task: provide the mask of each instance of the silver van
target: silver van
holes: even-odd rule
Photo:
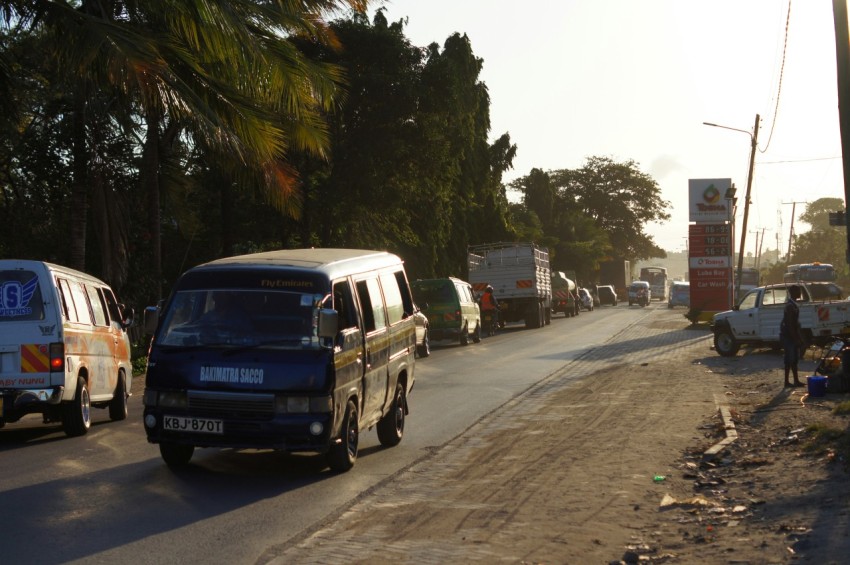
[[[74,436],[86,434],[91,426],[91,407],[108,409],[111,420],[124,420],[127,416],[127,404],[132,380],[131,349],[127,329],[132,322],[132,312],[118,303],[112,290],[105,282],[81,272],[45,262],[26,260],[0,260],[0,427],[33,413],[42,413],[44,423],[61,422],[67,435]]]
[[[163,460],[172,467],[188,464],[196,447],[241,448],[269,448],[295,452],[324,452],[332,471],[347,471],[356,463],[360,433],[375,426],[380,444],[393,447],[402,440],[409,395],[414,383],[415,326],[413,301],[401,258],[386,252],[345,249],[300,249],[268,252],[221,259],[192,268],[179,278],[165,307],[146,310],[146,328],[155,334],[149,352],[144,401],[144,424],[149,442],[158,444]]]

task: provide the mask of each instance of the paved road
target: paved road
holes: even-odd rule
[[[418,463],[424,464],[443,448],[487,416],[594,350],[624,328],[651,316],[651,309],[621,307],[599,309],[572,319],[556,318],[551,325],[539,330],[512,329],[476,345],[437,344],[433,356],[417,364],[417,383],[411,398],[412,411],[404,440],[397,448],[381,449],[373,431],[363,436],[361,456],[352,472],[341,475],[330,474],[319,456],[292,456],[266,451],[207,450],[198,451],[189,470],[174,474],[162,464],[156,447],[146,443],[141,423],[141,379],[135,380],[129,420],[112,424],[104,412],[97,411],[92,432],[81,438],[65,438],[58,426],[44,426],[33,416],[0,431],[0,493],[4,499],[0,528],[3,533],[2,561],[12,563],[113,562],[250,563],[276,556],[279,548],[289,546],[395,476]]]
[[[717,355],[709,350],[710,336],[705,330],[688,329],[682,314],[653,306],[605,343],[588,350],[430,456],[376,489],[298,543],[273,548],[260,561],[275,563],[450,563],[467,562],[552,563],[604,563],[620,559],[642,525],[655,517],[664,488],[681,478],[669,467],[695,439],[697,427],[716,411],[715,396],[723,385],[698,359]],[[657,474],[669,478],[661,486],[652,481]]]

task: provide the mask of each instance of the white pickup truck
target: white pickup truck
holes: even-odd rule
[[[711,326],[714,336],[715,350],[722,356],[735,356],[742,345],[757,345],[769,347],[776,347],[780,345],[779,331],[787,295],[787,284],[779,284],[756,288],[747,293],[738,305],[732,310],[718,313],[713,316]],[[800,325],[807,343],[829,342],[831,336],[850,333],[850,301],[812,301],[805,285],[801,285],[804,293],[798,302],[800,310]]]

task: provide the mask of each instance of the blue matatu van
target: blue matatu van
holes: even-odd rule
[[[197,447],[262,448],[326,453],[332,471],[348,471],[356,462],[360,431],[376,426],[381,445],[396,446],[402,439],[409,395],[414,383],[414,305],[401,258],[386,252],[345,249],[302,249],[267,252],[221,259],[195,267],[180,276],[164,308],[147,308],[145,326],[154,336],[150,347],[144,397],[144,425],[149,442],[159,444],[161,455],[169,467],[187,465]]]

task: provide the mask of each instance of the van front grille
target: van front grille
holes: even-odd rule
[[[188,391],[188,406],[195,413],[207,415],[224,416],[243,419],[271,419],[274,415],[275,398],[273,394],[240,393],[200,391]]]

